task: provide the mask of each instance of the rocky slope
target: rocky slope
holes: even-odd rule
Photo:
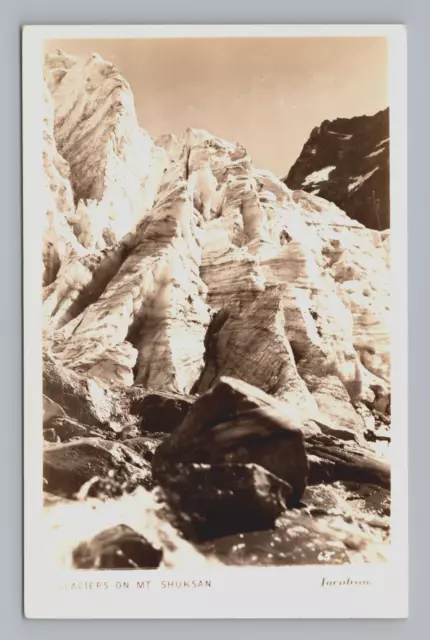
[[[301,189],[318,195],[335,203],[352,218],[373,229],[384,230],[390,227],[389,178],[389,111],[387,109],[372,116],[362,116],[349,119],[341,118],[331,121],[327,120],[313,130],[300,155],[283,181],[292,189]]]
[[[137,124],[131,88],[114,66],[95,55],[83,61],[59,52],[45,59],[44,165],[46,180],[46,219],[43,255],[44,361],[44,471],[46,550],[48,560],[81,568],[183,566],[206,564],[302,564],[382,561],[388,557],[390,472],[388,458],[390,402],[389,282],[389,233],[368,229],[327,200],[303,190],[293,191],[269,172],[256,169],[244,147],[222,140],[204,130],[188,129],[179,137],[168,134],[154,140]]]

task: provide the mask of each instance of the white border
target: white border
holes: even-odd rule
[[[24,266],[24,488],[25,616],[31,618],[401,618],[408,616],[407,479],[407,256],[406,169],[406,29],[399,25],[234,25],[128,26],[26,26],[23,35],[23,78]],[[389,53],[391,203],[392,325],[393,398],[392,453],[392,561],[386,565],[358,566],[255,568],[225,568],[190,574],[178,571],[136,572],[96,572],[51,575],[42,564],[38,549],[41,535],[42,475],[42,445],[39,426],[42,419],[42,322],[40,288],[42,223],[44,211],[37,209],[43,201],[40,126],[42,114],[41,85],[42,78],[41,59],[44,39],[166,38],[329,37],[383,36],[387,38]],[[57,591],[56,583],[74,580],[107,580],[113,587],[106,591]],[[197,579],[211,580],[211,589],[185,590],[161,590],[161,580]],[[373,581],[368,587],[320,588],[323,575],[327,580],[351,579]],[[153,589],[149,591],[116,590],[115,583],[126,579],[132,583],[138,580],[152,580]]]

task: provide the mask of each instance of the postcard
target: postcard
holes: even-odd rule
[[[407,476],[406,33],[402,25],[129,26],[29,26],[23,28],[24,456],[24,497],[25,615],[30,618],[400,618],[408,616]]]

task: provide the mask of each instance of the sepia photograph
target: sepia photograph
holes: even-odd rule
[[[28,359],[36,368],[26,378],[26,490],[36,492],[25,514],[37,513],[37,547],[27,547],[47,575],[54,570],[56,592],[109,591],[111,575],[145,590],[139,571],[159,591],[211,591],[216,576],[239,568],[244,582],[249,569],[278,572],[288,568],[319,568],[318,587],[363,588],[372,582],[365,570],[390,566],[397,552],[392,537],[392,477],[396,466],[395,447],[405,441],[407,424],[398,419],[392,435],[393,280],[391,271],[393,206],[391,167],[399,160],[390,146],[394,128],[388,37],[363,30],[357,35],[296,33],[284,37],[224,35],[176,36],[99,36],[96,27],[60,36],[41,32],[38,49],[26,50],[35,74],[24,73],[23,109],[32,113],[23,130],[30,152],[23,184],[37,183],[38,193],[24,199],[30,285],[26,304]],[[406,221],[406,211],[397,199],[397,214]]]

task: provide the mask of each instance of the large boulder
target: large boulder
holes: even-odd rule
[[[76,568],[83,569],[157,569],[162,560],[163,552],[156,548],[141,535],[129,527],[121,524],[103,531],[87,542],[83,542],[73,550],[73,562]]]
[[[175,470],[175,474],[164,476],[164,496],[174,523],[184,534],[187,538],[198,540],[210,539],[233,533],[254,530],[268,529],[273,526],[276,519],[285,509],[292,492],[290,485],[256,464],[217,464],[213,465],[188,463],[178,465]]]
[[[98,438],[87,438],[64,444],[60,444],[46,449],[44,453],[43,475],[45,484],[44,489],[51,493],[68,497],[75,497],[83,485],[92,480],[111,478],[114,482],[116,473],[121,478],[121,482],[134,481],[138,484],[148,484],[151,476],[148,463],[132,450],[121,443],[108,441]]]
[[[352,218],[373,229],[385,230],[390,224],[389,179],[389,110],[386,109],[370,116],[366,115],[352,118],[341,118],[331,121],[326,120],[318,127],[314,128],[301,153],[284,180],[291,189],[303,189],[335,203]]]
[[[82,376],[62,366],[49,354],[45,352],[43,367],[43,388],[46,398],[44,402],[46,409],[45,413],[49,416],[54,416],[56,406],[62,408],[67,415],[83,424],[100,426],[108,423],[114,411],[113,407],[112,394],[98,385],[93,379]],[[56,416],[61,417],[61,413],[58,408]]]
[[[169,433],[181,424],[191,407],[194,400],[191,396],[176,394],[165,392],[149,392],[143,389],[141,393],[134,391],[134,396],[130,401],[130,412],[140,418],[140,427],[141,431],[149,433]]]
[[[191,462],[212,464],[227,463],[258,464],[291,485],[292,491],[290,500],[294,502],[299,500],[306,485],[308,466],[300,420],[300,414],[289,405],[240,380],[222,376],[212,389],[198,398],[182,423],[169,437],[164,440],[155,453],[153,464],[154,477],[161,484],[172,474],[179,463]]]

